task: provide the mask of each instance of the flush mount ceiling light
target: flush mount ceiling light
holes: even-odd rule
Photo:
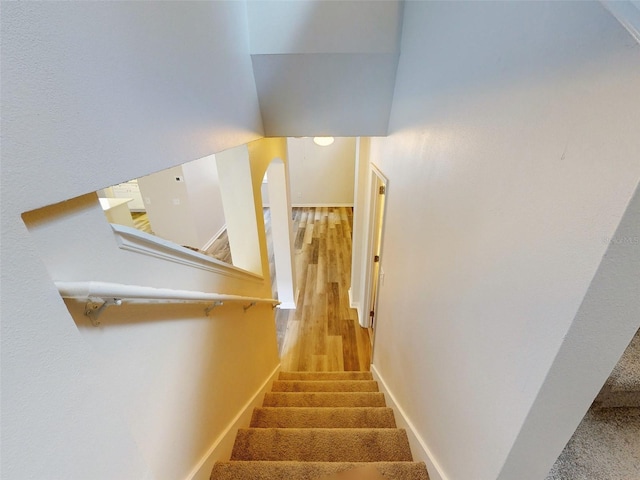
[[[314,137],[313,142],[320,146],[328,146],[334,143],[334,137]]]

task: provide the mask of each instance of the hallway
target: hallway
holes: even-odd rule
[[[297,282],[299,291],[296,310],[279,310],[276,317],[282,371],[369,371],[371,350],[368,330],[359,326],[356,310],[349,307],[348,291],[350,282],[351,260],[352,207],[319,207],[315,208],[293,208],[294,245]]]

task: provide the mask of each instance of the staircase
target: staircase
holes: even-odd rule
[[[396,427],[393,411],[386,407],[385,400],[370,372],[343,372],[327,373],[281,372],[270,393],[265,395],[263,406],[254,410],[250,428],[238,430],[230,461],[215,463],[210,480],[264,480],[279,479],[314,480],[367,465],[375,468],[384,478],[403,480],[429,480],[425,464],[413,462],[406,432]]]
[[[640,331],[638,331],[619,361],[612,373],[548,475],[547,480],[625,480],[640,479]]]

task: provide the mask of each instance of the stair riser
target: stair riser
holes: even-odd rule
[[[356,407],[350,408],[306,408],[294,407],[292,408],[256,408],[253,413],[251,427],[258,428],[395,428],[396,426],[392,409],[375,407],[371,408]]]
[[[272,392],[378,392],[378,386],[376,381],[361,381],[345,380],[343,381],[274,381],[272,388]]]
[[[247,461],[245,462],[220,462],[215,465],[211,478],[213,480],[272,480],[276,479],[301,480],[315,480],[333,475],[340,472],[368,465],[373,465],[384,478],[398,480],[428,480],[425,463],[403,462],[348,463],[338,462],[269,462]]]
[[[279,380],[289,381],[294,380],[305,380],[309,381],[316,380],[373,380],[372,372],[279,372]]]
[[[241,429],[238,433],[230,460],[292,461],[341,462],[413,461],[405,430],[395,429]]]
[[[263,406],[268,407],[385,407],[386,405],[383,394],[371,392],[357,393],[323,393],[319,392],[311,393],[282,393],[266,393]]]

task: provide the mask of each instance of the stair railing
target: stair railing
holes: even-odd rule
[[[108,306],[120,306],[124,303],[144,303],[148,304],[169,303],[193,303],[206,305],[204,312],[208,316],[211,311],[227,302],[240,303],[245,311],[259,303],[270,303],[274,309],[281,303],[276,299],[265,298],[184,290],[180,290],[94,281],[86,281],[84,282],[55,282],[60,294],[63,298],[86,302],[84,313],[91,321],[94,326],[100,325],[99,316]]]

